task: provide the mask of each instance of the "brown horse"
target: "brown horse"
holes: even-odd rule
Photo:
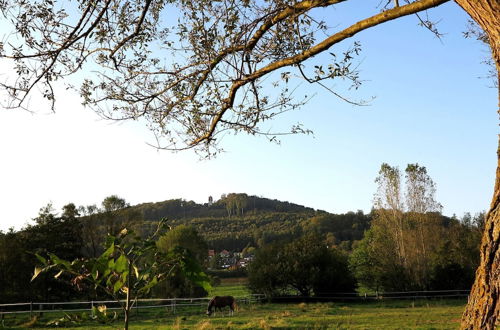
[[[206,314],[209,316],[218,309],[221,312],[223,307],[229,306],[230,310],[230,314],[233,315],[234,311],[237,307],[235,298],[232,296],[216,296],[209,301]]]

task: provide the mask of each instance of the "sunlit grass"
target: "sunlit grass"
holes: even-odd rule
[[[209,294],[209,296],[227,296],[229,295],[233,296],[238,297],[246,296],[250,294],[246,286],[247,280],[246,278],[227,278],[221,280],[221,284],[217,286],[213,287],[213,288]]]
[[[211,317],[205,315],[206,306],[194,306],[189,309],[179,310],[174,315],[171,310],[162,308],[147,310],[132,311],[130,329],[284,329],[454,329],[458,328],[462,311],[466,300],[381,300],[355,303],[299,303],[277,304],[260,303],[246,304],[241,301],[238,310],[233,316],[229,316],[227,309],[224,314],[218,313]],[[29,328],[36,329],[48,329],[44,326],[48,321],[63,316],[45,313],[43,317],[35,321],[30,321],[28,315],[6,316],[3,324],[4,328],[11,329]],[[213,288],[209,296],[221,295],[246,296],[248,292],[245,285],[247,279],[223,279],[220,285]],[[92,321],[85,321],[80,324],[67,324],[65,329],[116,329],[122,327],[121,318],[110,325],[102,325]]]
[[[458,329],[461,314],[465,305],[465,300],[429,300],[407,301],[393,301],[354,303],[300,303],[278,304],[241,304],[238,311],[232,316],[228,316],[227,310],[222,316],[219,312],[215,316],[207,317],[204,313],[203,308],[197,308],[187,311],[180,311],[175,315],[165,310],[160,309],[140,312],[132,315],[131,329],[260,329],[284,329],[288,328],[303,329],[313,328],[319,329]],[[120,320],[109,325],[102,325],[88,321],[82,324],[62,329],[116,329],[121,327]],[[16,322],[8,321],[12,329],[25,328],[27,324],[25,319],[23,327],[20,321]],[[42,329],[43,322],[47,322],[49,318],[45,317],[32,325],[34,329]]]

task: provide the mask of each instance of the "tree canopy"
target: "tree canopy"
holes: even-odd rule
[[[144,118],[158,139],[158,147],[169,149],[195,148],[208,157],[220,149],[220,138],[224,132],[246,132],[253,135],[265,135],[274,140],[282,134],[311,132],[298,123],[285,132],[273,132],[263,123],[302,104],[309,97],[294,99],[295,80],[319,84],[338,97],[343,97],[325,84],[328,80],[347,81],[356,89],[361,83],[353,62],[361,49],[356,41],[341,54],[330,53],[330,61],[324,65],[311,65],[307,60],[361,31],[390,20],[434,7],[449,0],[422,0],[394,6],[389,2],[373,11],[373,15],[339,31],[333,30],[332,23],[316,20],[314,11],[341,3],[347,0],[281,1],[232,0],[216,1],[199,0],[193,1],[130,1],[105,0],[101,1],[42,1],[11,4],[2,2],[0,9],[5,19],[15,22],[15,37],[7,38],[0,48],[1,56],[14,60],[18,79],[2,85],[10,94],[13,107],[27,107],[27,95],[40,90],[41,96],[54,105],[56,80],[86,69],[96,71],[95,75],[85,76],[79,88],[85,104],[92,107],[105,118],[130,121]],[[422,21],[429,29],[433,26],[431,21]]]

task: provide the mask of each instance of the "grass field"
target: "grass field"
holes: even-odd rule
[[[250,294],[246,287],[247,279],[245,278],[228,278],[222,280],[220,285],[214,288],[209,294],[211,296],[224,296],[231,295],[236,297],[245,296]]]
[[[138,314],[133,312],[130,329],[266,329],[454,329],[458,328],[461,314],[465,305],[465,300],[409,300],[403,301],[386,300],[360,303],[300,303],[278,304],[259,303],[253,304],[241,304],[238,311],[232,316],[218,314],[209,318],[204,313],[205,306],[192,307],[192,309],[179,311],[175,315],[170,311],[163,309],[140,310]],[[57,315],[46,315],[35,322],[28,322],[27,316],[6,317],[3,324],[5,329],[18,329],[22,328],[41,329],[47,329],[45,324]],[[227,295],[242,296],[247,293],[242,281],[234,279],[225,281],[211,292],[211,295]],[[118,329],[122,327],[121,318],[109,325],[102,325],[94,321],[85,321],[79,324],[68,324],[58,329]]]

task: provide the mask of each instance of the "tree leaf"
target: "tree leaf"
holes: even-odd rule
[[[139,290],[144,293],[148,292],[151,288],[158,284],[158,280],[157,277],[155,277],[144,286]]]
[[[113,292],[115,293],[119,291],[123,286],[125,284],[120,280],[122,279],[120,279],[116,281],[113,286]]]
[[[50,258],[51,262],[55,265],[63,266],[67,269],[71,269],[71,264],[70,262],[60,258],[58,256],[54,254],[50,254]]]
[[[129,262],[126,256],[124,255],[120,255],[120,257],[116,260],[114,264],[114,268],[116,272],[121,273],[125,272],[128,268],[128,262]]]
[[[114,239],[111,244],[107,250],[99,257],[99,259],[103,258],[107,258],[108,257],[114,253],[115,246],[114,243]]]
[[[139,270],[137,266],[133,265],[132,266],[132,267],[134,271],[136,278],[139,279]]]
[[[36,253],[35,254],[36,257],[42,264],[47,265],[47,260],[43,257],[40,255]]]
[[[31,279],[32,282],[42,271],[43,273],[43,269],[39,267],[35,267],[34,273]]]

